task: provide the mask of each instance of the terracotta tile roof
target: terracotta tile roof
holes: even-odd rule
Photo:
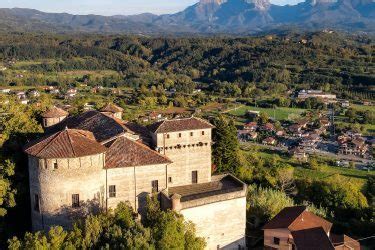
[[[321,227],[327,232],[329,232],[333,224],[316,215],[312,213],[307,211],[305,206],[296,206],[294,207],[288,207],[283,209],[272,219],[262,228],[265,229],[270,229],[287,228],[291,231],[295,231],[300,230],[317,227]]]
[[[315,249],[324,250],[333,250],[335,249],[328,236],[322,227],[318,227],[316,228],[312,228],[295,231],[291,232],[295,244],[298,250],[317,250]]]
[[[171,120],[166,120],[159,122],[153,124],[148,127],[153,133],[164,133],[182,131],[191,130],[206,129],[213,128],[214,126],[208,122],[202,119],[194,117],[190,117],[192,118],[175,119]]]
[[[330,237],[332,242],[335,247],[342,246],[346,246],[354,250],[360,250],[360,243],[356,240],[346,235],[339,235],[331,234]]]
[[[65,128],[65,127],[89,131],[93,133],[95,138],[99,142],[104,142],[112,139],[120,135],[125,133],[127,130],[124,125],[124,121],[117,119],[94,110],[91,110],[75,116],[69,117],[60,123],[47,130],[50,132],[55,132]]]
[[[25,152],[30,155],[40,158],[48,159],[63,158],[74,158],[98,154],[105,152],[106,148],[102,145],[96,141],[92,133],[87,131],[72,129],[65,129],[51,135],[46,136],[36,141],[32,142],[25,147]]]
[[[122,108],[115,105],[111,103],[109,103],[101,109],[99,110],[102,112],[108,112],[113,113],[122,112],[123,110]]]
[[[67,116],[70,114],[68,112],[60,108],[54,106],[43,113],[40,115],[44,118],[55,118]]]
[[[120,137],[106,144],[108,148],[106,155],[106,168],[115,168],[128,167],[141,166],[161,164],[167,164],[172,163],[168,158],[151,149],[145,145],[139,142],[133,141],[125,137]]]

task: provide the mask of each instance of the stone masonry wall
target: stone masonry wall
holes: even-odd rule
[[[45,127],[49,127],[59,123],[67,117],[65,116],[61,117],[49,118],[43,118],[43,124],[44,122],[43,126]]]
[[[283,250],[288,250],[292,249],[292,245],[290,244],[289,243],[289,239],[292,239],[292,235],[288,229],[266,229],[268,230],[264,230],[264,246],[272,247],[273,248]],[[274,239],[275,237],[280,239],[280,240],[279,244],[274,244]]]
[[[130,167],[110,169],[107,170],[107,182],[108,188],[111,184],[116,186],[116,197],[112,198],[108,198],[108,207],[114,208],[119,202],[123,201],[129,201],[132,206],[137,212],[143,212],[139,209],[145,206],[146,196],[152,193],[152,181],[157,180],[158,182],[159,192],[167,187],[166,174],[167,171],[165,163],[161,165],[154,165],[134,167]]]
[[[239,197],[241,198],[232,199],[208,204],[201,206],[183,209],[180,212],[184,217],[186,221],[191,221],[196,225],[197,235],[205,238],[207,245],[207,249],[238,249],[238,246],[245,247],[246,210],[246,197]]]
[[[71,221],[82,215],[84,213],[96,211],[103,207],[105,199],[105,172],[103,169],[104,155],[102,154],[84,157],[68,159],[38,159],[33,157],[29,157],[29,170],[31,205],[32,211],[31,213],[33,225],[33,230],[38,230],[47,229],[52,225],[61,225],[67,227],[71,226]],[[79,194],[80,208],[72,208],[72,194]],[[35,208],[36,202],[35,195],[39,195],[39,212]]]
[[[192,184],[192,171],[198,171],[198,183],[211,182],[211,129],[205,129],[203,130],[195,130],[176,132],[164,134],[162,133],[154,135],[154,143],[161,154],[164,154],[174,162],[168,166],[168,177],[172,178],[170,183],[168,184],[170,187]]]

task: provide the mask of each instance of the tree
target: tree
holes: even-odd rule
[[[224,117],[220,115],[219,117],[215,119],[213,123],[215,127],[213,135],[213,139],[215,143],[213,146],[213,151],[212,158],[213,156],[213,161],[216,166],[217,171],[222,173],[225,172],[230,172],[234,173],[239,165],[239,145],[237,137],[237,131],[233,121],[229,120]]]
[[[247,212],[249,217],[254,221],[253,226],[256,227],[260,224],[264,224],[278,214],[283,208],[288,207],[294,206],[296,205],[293,199],[288,196],[283,192],[269,188],[256,187],[255,185],[248,186],[247,207]],[[303,201],[301,204],[307,206],[308,210],[318,215],[323,217],[327,217],[327,209],[320,207],[319,208],[315,206],[311,202],[307,202]]]
[[[259,116],[257,118],[257,122],[261,124],[266,124],[269,120],[269,116],[268,114],[264,112],[260,112]]]
[[[277,189],[287,194],[291,194],[295,189],[294,172],[294,168],[291,166],[284,166],[286,167],[281,167],[277,169],[277,183],[276,185]]]
[[[247,207],[247,212],[250,222],[251,220],[254,228],[259,227],[259,224],[264,224],[272,218],[284,208],[287,207],[294,206],[294,201],[283,192],[267,188],[257,187],[254,185],[250,185],[252,186],[248,186]]]
[[[345,112],[345,116],[348,118],[349,122],[353,123],[355,122],[357,117],[357,113],[355,109],[351,108],[350,108]]]
[[[30,233],[26,233],[23,239],[19,239],[14,237],[8,241],[8,248],[16,250],[21,249],[101,249],[110,247],[116,249],[155,249],[153,242],[150,229],[143,226],[140,222],[136,220],[136,216],[129,204],[125,203],[120,203],[115,210],[107,213],[103,213],[96,215],[91,215],[79,221],[77,221],[72,230],[68,231],[59,226],[53,227],[46,233],[42,232]]]
[[[203,249],[206,244],[203,238],[196,237],[194,225],[190,223],[184,223],[183,216],[173,211],[162,211],[156,195],[151,196],[153,197],[147,197],[146,214],[144,220],[145,226],[151,226],[152,236],[156,243],[157,249]]]
[[[0,217],[1,217],[5,216],[7,212],[7,208],[14,207],[15,205],[15,198],[16,190],[13,188],[11,180],[12,176],[16,173],[14,172],[15,166],[15,164],[11,161],[9,159],[5,160],[1,160],[0,163]]]

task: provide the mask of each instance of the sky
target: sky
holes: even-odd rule
[[[64,12],[74,14],[87,14],[110,15],[117,15],[119,14],[124,15],[144,13],[165,14],[178,12],[199,1],[200,0],[0,0],[0,8],[12,8],[14,7],[35,9],[46,12],[55,12],[59,13]],[[296,4],[302,0],[271,0],[272,3],[280,5],[291,4]]]

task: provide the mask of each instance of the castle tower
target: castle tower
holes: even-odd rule
[[[43,113],[42,112],[43,123],[43,127],[46,128],[47,128],[59,123],[65,119],[69,114],[69,113],[62,109],[61,109],[54,106]]]
[[[111,103],[109,103],[101,109],[100,112],[109,114],[111,116],[118,119],[122,119],[123,108],[122,110],[122,108],[115,105]]]
[[[106,148],[100,144],[96,142],[92,133],[87,131],[71,129],[66,129],[36,141],[26,147],[25,151],[28,155],[31,204],[31,210],[32,226],[33,230],[48,230],[51,225],[61,225],[67,227],[71,226],[72,221],[89,212],[94,212],[104,206],[106,191],[106,181],[104,167]]]
[[[150,130],[152,133],[153,143],[157,151],[170,159],[173,163],[168,166],[168,186],[171,187],[175,186],[209,182],[211,181],[211,145],[212,141],[211,137],[213,125],[199,118],[192,117],[190,118],[167,120],[150,125]]]

